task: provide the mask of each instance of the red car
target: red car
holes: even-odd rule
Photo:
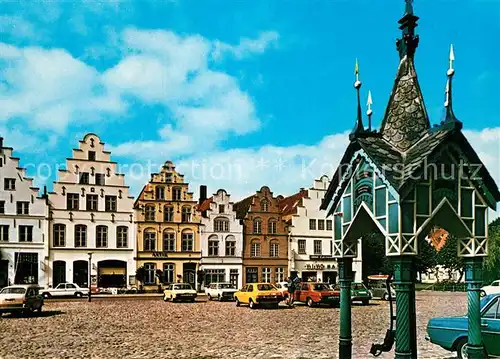
[[[340,292],[331,289],[329,285],[325,283],[309,282],[305,282],[299,284],[294,294],[294,301],[302,302],[306,303],[310,308],[316,305],[325,304],[329,305],[332,307],[339,304],[340,300]]]

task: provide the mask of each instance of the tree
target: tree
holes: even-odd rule
[[[493,280],[500,279],[500,217],[489,224],[488,229],[488,255],[485,259],[484,266],[484,282],[490,284]]]
[[[387,257],[385,251],[385,237],[379,232],[374,232],[362,238],[362,249],[363,271],[362,276],[365,280],[369,275],[380,274],[388,274],[392,272],[392,265]]]
[[[464,261],[463,257],[459,256],[457,251],[458,243],[458,238],[450,234],[446,242],[439,252],[437,252],[436,259],[437,264],[443,266],[448,272],[450,280],[454,272],[459,272],[460,276],[459,275],[458,282],[462,279],[464,272]]]
[[[135,277],[138,282],[140,282],[140,289],[142,289],[142,283],[144,282],[146,274],[145,270],[143,266],[142,266],[138,268],[137,268],[136,272]]]
[[[435,272],[435,270],[437,263],[437,253],[434,247],[431,246],[427,241],[423,240],[419,240],[418,247],[419,245],[419,254],[415,258],[415,266],[416,271],[420,274],[420,279],[422,274],[431,272]]]

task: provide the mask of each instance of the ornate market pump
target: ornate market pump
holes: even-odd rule
[[[396,298],[395,359],[417,358],[417,343],[415,287],[416,275],[414,258],[418,253],[418,243],[426,238],[430,231],[436,227],[444,229],[459,239],[458,255],[465,257],[468,304],[468,356],[474,359],[484,358],[480,327],[480,297],[483,257],[487,255],[487,208],[495,210],[500,198],[499,189],[462,132],[462,124],[455,116],[452,105],[452,88],[454,52],[451,47],[446,93],[445,115],[441,122],[431,127],[415,70],[414,57],[420,39],[415,33],[418,18],[413,12],[413,1],[406,0],[405,14],[399,22],[402,35],[397,44],[400,61],[392,92],[379,131],[371,129],[371,107],[367,112],[370,126],[365,130],[361,111],[359,69],[356,61],[357,116],[355,125],[349,137],[350,143],[334,175],[321,207],[334,217],[334,256],[338,259],[341,294],[339,357],[345,359],[352,358],[351,315],[350,289],[352,280],[352,261],[356,254],[358,241],[365,235],[375,232],[381,233],[385,239],[386,254],[393,264]],[[368,105],[372,103],[370,93]]]

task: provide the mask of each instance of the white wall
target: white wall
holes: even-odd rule
[[[32,179],[27,177],[25,169],[20,167],[19,159],[14,157],[12,148],[0,147],[0,159],[1,163],[0,172],[0,201],[4,201],[5,213],[0,213],[0,225],[5,225],[9,226],[7,242],[0,240],[0,247],[3,259],[9,260],[8,269],[8,279],[14,284],[15,272],[15,253],[36,253],[38,256],[38,284],[44,286],[45,282],[44,262],[47,255],[48,257],[47,234],[47,209],[45,199],[39,197],[39,189],[34,187]],[[28,226],[32,226],[32,242],[19,242],[19,227],[24,225]],[[29,212],[27,215],[17,214],[17,201],[28,202]],[[8,190],[4,188],[4,179],[9,178],[15,179],[15,190]]]

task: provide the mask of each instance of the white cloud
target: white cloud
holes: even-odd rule
[[[240,59],[255,53],[262,53],[272,46],[276,46],[280,35],[274,31],[267,31],[259,34],[259,37],[255,39],[247,38],[241,38],[239,45],[232,45],[219,41],[215,41],[214,45],[215,47],[213,54],[214,59],[221,59],[224,55],[228,53],[232,54],[235,58]]]

